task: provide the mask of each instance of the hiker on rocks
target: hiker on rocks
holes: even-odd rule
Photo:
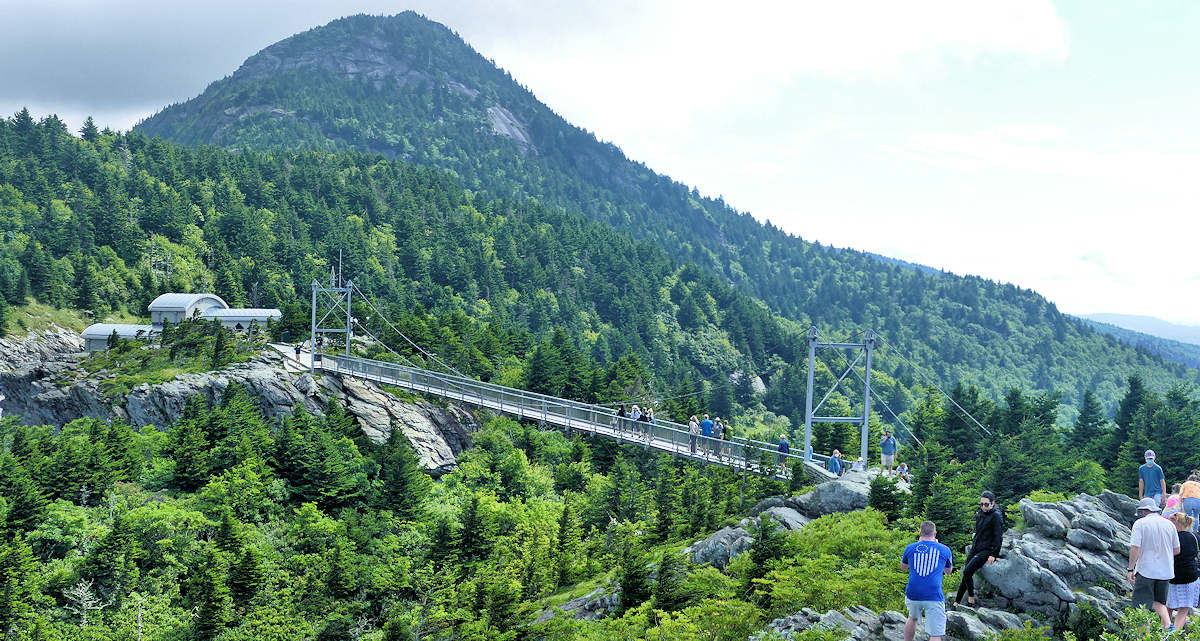
[[[880,443],[881,451],[881,474],[885,473],[890,476],[893,471],[893,467],[898,449],[898,442],[890,429],[885,431],[884,435]]]
[[[858,472],[865,472],[867,468],[866,469],[866,464],[862,457],[860,457],[851,464],[851,470]]]
[[[710,442],[713,432],[714,424],[707,413],[705,414],[703,419],[700,423],[701,430],[701,434],[703,438],[703,451],[705,456],[708,457],[710,446]]]
[[[953,605],[960,604],[965,593],[967,597],[967,606],[975,606],[973,575],[986,564],[994,563],[999,556],[1003,542],[1004,523],[1002,514],[996,506],[995,494],[985,490],[981,495],[979,504],[980,508],[976,516],[976,525],[969,557],[963,568],[962,578]]]
[[[909,467],[907,463],[901,462],[896,469],[896,473],[897,477],[906,482],[910,482],[910,471]]]
[[[1170,520],[1177,530],[1179,552],[1174,558],[1174,577],[1168,583],[1167,609],[1174,611],[1173,625],[1175,630],[1184,630],[1192,609],[1196,607],[1200,596],[1200,568],[1197,564],[1197,557],[1200,552],[1200,541],[1192,530],[1195,524],[1193,518],[1181,512],[1171,515]]]
[[[300,342],[294,345],[295,359],[300,362],[302,349]]]
[[[1155,463],[1156,456],[1154,451],[1149,449],[1144,452],[1145,464],[1139,467],[1138,473],[1139,481],[1139,498],[1154,497],[1161,508],[1165,501],[1166,491],[1165,474],[1162,468]]]
[[[1128,580],[1133,587],[1132,602],[1134,606],[1147,607],[1159,616],[1163,629],[1170,630],[1172,626],[1166,604],[1168,596],[1169,582],[1174,576],[1174,556],[1180,553],[1179,538],[1174,524],[1162,517],[1158,499],[1154,497],[1142,497],[1137,506],[1138,520],[1134,522],[1131,533],[1128,572]]]
[[[691,454],[695,454],[697,449],[697,441],[700,434],[700,424],[696,415],[692,415],[689,420],[688,426],[689,440],[689,450]]]
[[[777,450],[777,462],[783,474],[786,476],[788,464],[788,454],[790,454],[790,445],[787,439],[786,433],[780,435]]]
[[[1193,528],[1194,533],[1200,525],[1200,471],[1193,471],[1186,481],[1181,486],[1180,494],[1182,511],[1187,515],[1193,518],[1194,523]]]
[[[827,470],[839,477],[843,474],[843,466],[841,458],[841,454],[839,450],[835,449],[832,454],[827,463]]]
[[[904,630],[904,641],[913,641],[917,625],[923,614],[925,619],[925,629],[931,641],[940,641],[945,632],[946,624],[945,598],[942,587],[943,575],[950,573],[953,567],[953,556],[950,549],[937,541],[935,523],[925,520],[920,527],[919,539],[904,548],[901,567],[910,573],[905,590],[905,600],[908,616]]]

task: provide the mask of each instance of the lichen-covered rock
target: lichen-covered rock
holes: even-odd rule
[[[620,596],[619,586],[614,584],[598,588],[585,596],[570,600],[557,607],[544,610],[534,622],[541,623],[550,620],[560,611],[576,620],[594,620],[603,617],[616,609],[619,604]]]
[[[865,606],[852,606],[841,610],[822,613],[806,608],[795,614],[772,621],[763,632],[750,637],[750,641],[766,639],[771,632],[785,639],[791,639],[797,634],[816,626],[844,629],[855,641],[902,641],[907,615],[899,612],[885,611],[877,614]],[[958,641],[982,641],[997,634],[1000,630],[1023,627],[1024,621],[1015,615],[985,608],[965,608],[960,610],[948,612],[946,638]],[[915,638],[919,641],[929,638],[919,624]]]
[[[785,504],[811,519],[832,513],[847,512],[867,508],[869,493],[869,485],[854,479],[843,478],[820,484],[809,493],[788,499]]]

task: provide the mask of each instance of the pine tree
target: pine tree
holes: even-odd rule
[[[951,548],[956,554],[961,553],[970,542],[973,534],[974,516],[980,491],[966,487],[963,475],[954,473],[950,474],[936,473],[931,481],[929,494],[924,505],[923,518],[934,522],[937,528],[939,541]]]
[[[33,530],[41,521],[47,502],[29,472],[10,453],[0,454],[0,495],[7,503],[7,510],[0,532],[14,535],[18,532],[27,532]]]
[[[553,555],[555,567],[555,588],[569,584],[573,578],[577,557],[582,546],[582,535],[580,523],[572,505],[572,495],[568,493],[563,498],[563,508],[561,512],[556,531]]]
[[[689,596],[684,585],[687,575],[687,570],[680,554],[670,551],[665,551],[658,567],[656,580],[653,591],[654,605],[655,609],[671,612],[681,609],[687,605]]]
[[[656,541],[664,541],[669,540],[680,519],[681,506],[678,478],[672,466],[668,463],[660,466],[659,472],[655,487],[654,499],[656,510],[656,517],[654,523],[653,536]]]
[[[246,610],[251,602],[256,598],[265,587],[267,582],[266,571],[264,567],[261,554],[254,548],[246,545],[242,549],[229,573],[229,584],[231,599],[239,608]]]
[[[203,411],[203,417],[192,419],[186,418],[186,414],[179,419],[168,433],[166,447],[168,456],[174,464],[173,479],[175,486],[184,491],[195,491],[206,483],[210,475],[210,443],[203,427],[204,418],[207,418],[207,411],[203,409],[203,400],[196,396],[189,400],[188,405]]]
[[[31,547],[20,537],[0,537],[0,636],[10,639],[17,624],[33,615],[35,611],[35,575],[38,571],[38,566],[33,557]]]
[[[95,546],[81,564],[79,573],[81,578],[88,580],[103,602],[119,608],[125,596],[136,588],[140,573],[137,562],[141,556],[141,549],[136,540],[127,516],[121,511],[115,515],[111,529]]]
[[[425,512],[425,503],[432,486],[430,479],[423,471],[415,451],[411,448],[400,427],[394,426],[384,449],[383,459],[380,463],[378,496],[382,507],[389,509],[401,520],[413,522],[419,521]]]
[[[92,117],[88,116],[80,130],[80,132],[82,139],[88,142],[93,143],[98,140],[100,133]]]
[[[209,364],[211,369],[219,369],[229,362],[231,348],[229,342],[228,333],[220,326],[219,322],[214,321],[214,327],[213,332],[215,335]]]
[[[885,514],[890,523],[901,517],[903,510],[903,498],[895,478],[880,474],[872,479],[869,488],[868,506]]]
[[[193,626],[193,637],[198,641],[210,641],[223,632],[231,620],[232,603],[225,564],[218,552],[211,548],[206,548],[202,553],[194,575],[189,593],[196,610]]]
[[[642,603],[651,597],[651,586],[649,582],[649,573],[643,539],[638,530],[642,524],[626,522],[610,526],[610,537],[614,539],[617,547],[616,555],[617,563],[617,582],[620,587],[620,599],[617,613],[622,613]]]
[[[763,514],[759,518],[752,532],[754,539],[749,549],[750,563],[747,567],[743,576],[742,593],[749,597],[755,593],[754,580],[763,578],[771,568],[772,564],[783,556],[784,551],[785,539],[782,526],[776,522],[769,515]]]

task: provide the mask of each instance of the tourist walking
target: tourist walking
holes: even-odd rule
[[[644,427],[644,438],[647,442],[651,440],[652,425],[654,424],[654,419],[653,408],[646,408],[642,421],[647,424]]]
[[[896,456],[898,449],[898,442],[890,429],[885,431],[884,435],[880,443],[881,451],[881,474],[885,473],[890,476],[892,474]]]
[[[692,415],[689,420],[688,426],[689,440],[689,450],[691,454],[695,454],[697,449],[697,441],[700,434],[700,425],[696,415]]]
[[[946,623],[945,599],[942,587],[943,576],[950,573],[953,567],[951,550],[936,540],[936,525],[931,520],[921,523],[918,541],[910,544],[904,549],[901,567],[910,573],[905,590],[905,600],[908,616],[904,630],[904,641],[913,641],[917,624],[923,615],[925,620],[925,630],[931,641],[939,641],[945,633]]]
[[[1174,611],[1173,625],[1175,630],[1184,630],[1192,609],[1196,607],[1200,596],[1200,569],[1197,565],[1197,557],[1200,552],[1200,542],[1192,530],[1195,524],[1194,519],[1181,512],[1177,512],[1168,519],[1173,523],[1177,531],[1179,551],[1174,557],[1174,577],[1168,583],[1167,609]]]
[[[964,565],[962,577],[954,602],[955,606],[961,603],[965,592],[968,606],[975,606],[973,575],[986,564],[994,563],[1000,555],[1003,539],[1004,525],[1003,516],[996,505],[994,493],[985,490],[981,495],[976,520],[975,529],[968,559]]]
[[[1161,508],[1164,504],[1166,492],[1165,475],[1162,467],[1156,464],[1155,460],[1156,456],[1154,451],[1147,449],[1144,454],[1145,464],[1139,467],[1138,474],[1139,499],[1149,497],[1154,497]]]
[[[717,416],[714,420],[714,425],[712,431],[712,437],[714,440],[714,451],[720,461],[722,455],[722,449],[721,440],[723,439],[725,426],[721,418]]]
[[[1134,606],[1140,606],[1151,610],[1159,616],[1163,629],[1170,629],[1171,623],[1166,605],[1170,581],[1174,576],[1174,558],[1180,551],[1178,534],[1173,524],[1161,516],[1159,502],[1155,497],[1144,497],[1138,503],[1137,510],[1139,518],[1132,526],[1128,567],[1128,580],[1133,587],[1132,602]]]
[[[1185,482],[1181,485],[1180,496],[1182,500],[1181,505],[1183,512],[1194,519],[1193,532],[1195,532],[1200,525],[1200,473],[1194,470]]]

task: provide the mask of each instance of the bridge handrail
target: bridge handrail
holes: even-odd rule
[[[373,373],[380,376],[390,375],[396,380],[410,379],[412,386],[417,389],[416,377],[421,376],[428,390],[428,379],[438,381],[447,392],[452,391],[451,386],[458,386],[460,397],[468,390],[478,390],[478,399],[483,400],[483,391],[498,395],[501,405],[505,394],[518,396],[522,399],[541,403],[543,413],[547,415],[551,407],[563,407],[562,417],[570,420],[570,409],[592,415],[592,424],[600,424],[594,417],[603,416],[613,426],[622,425],[622,431],[631,435],[628,440],[636,442],[635,434],[657,432],[682,449],[685,442],[690,449],[692,436],[686,426],[666,419],[655,419],[654,423],[633,420],[627,417],[618,417],[611,408],[500,385],[385,361],[325,353],[316,366],[327,370],[332,363],[335,371],[362,374]],[[737,457],[749,466],[752,460],[746,455],[756,450],[760,458],[763,453],[784,457],[791,462],[803,461],[803,454],[780,454],[775,444],[742,437],[734,437],[728,441],[696,435],[696,443],[703,447],[706,442],[709,449],[719,452],[729,451],[727,455],[734,459],[735,450],[740,453]],[[827,456],[814,454],[813,459],[817,461],[829,460]]]

